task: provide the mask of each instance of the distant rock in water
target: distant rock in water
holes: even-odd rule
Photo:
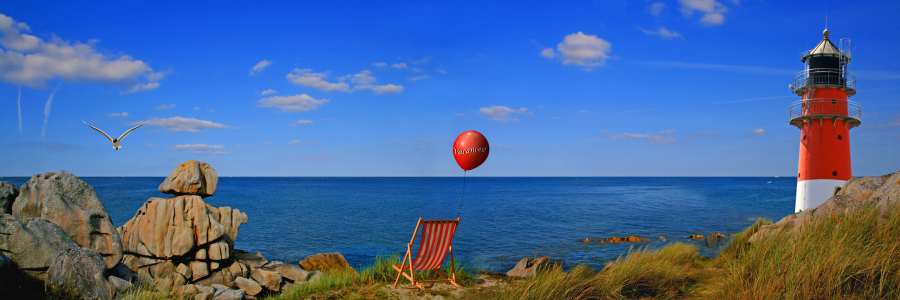
[[[111,268],[120,262],[122,258],[122,247],[120,238],[104,206],[97,196],[95,189],[68,171],[63,170],[54,173],[50,172],[32,176],[22,187],[18,196],[12,206],[12,213],[20,222],[25,223],[34,218],[48,221],[60,227],[79,245],[93,250],[101,254],[106,262],[107,268]]]
[[[12,205],[19,193],[19,188],[15,185],[10,182],[2,181],[4,182],[0,182],[0,214],[12,214]]]
[[[758,241],[768,236],[784,232],[795,234],[801,230],[805,222],[826,218],[830,218],[838,222],[837,215],[863,205],[873,205],[882,217],[892,209],[900,204],[900,172],[875,177],[852,178],[845,183],[843,187],[837,190],[833,196],[820,205],[787,216],[774,224],[761,226],[759,230],[748,239],[752,243]]]
[[[702,239],[706,237],[702,235],[693,235],[693,234],[688,237],[691,239]]]
[[[710,235],[706,236],[704,240],[704,245],[707,247],[713,248],[717,248],[721,245],[724,245],[727,240],[726,236],[722,234],[717,232],[717,233]]]
[[[167,194],[180,195],[198,195],[204,198],[211,196],[215,193],[218,178],[215,170],[208,163],[201,163],[196,160],[191,160],[177,166],[175,170],[170,174],[158,188],[159,191]]]
[[[649,239],[641,238],[633,236],[628,236],[626,237],[622,237],[620,238],[616,237],[606,238],[602,238],[598,239],[599,243],[614,243],[635,242],[644,242],[649,241]]]

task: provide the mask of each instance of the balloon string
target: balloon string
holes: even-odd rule
[[[464,169],[464,181],[463,192],[461,200],[459,209],[458,210],[458,219],[460,214],[462,204],[464,199],[465,191],[465,184],[466,172]]]

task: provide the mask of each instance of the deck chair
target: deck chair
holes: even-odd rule
[[[399,271],[393,287],[396,288],[400,280],[401,275],[409,279],[412,285],[411,289],[419,288],[420,289],[431,288],[435,282],[448,282],[457,287],[461,287],[456,281],[455,267],[453,258],[451,242],[459,222],[459,218],[452,220],[422,220],[420,217],[410,242],[407,247],[407,251],[400,266],[392,265],[393,269]],[[422,234],[417,255],[414,260],[411,257],[411,248],[418,232],[420,223],[422,227]],[[435,279],[429,280],[417,280],[413,271],[427,271],[429,270],[435,271]],[[440,269],[448,252],[450,257],[451,276],[449,277],[440,271]],[[428,286],[421,283],[430,283]],[[409,270],[408,274],[403,270]],[[439,279],[439,276],[445,279]]]

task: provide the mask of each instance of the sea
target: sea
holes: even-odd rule
[[[246,213],[250,221],[241,226],[235,242],[235,248],[263,254],[269,260],[296,263],[312,254],[339,252],[357,269],[371,264],[377,255],[404,254],[419,219],[461,219],[452,243],[454,260],[472,270],[507,272],[521,259],[548,256],[567,269],[583,263],[599,270],[608,262],[639,248],[657,249],[670,243],[679,242],[696,245],[703,256],[715,257],[722,246],[706,246],[702,240],[689,240],[691,234],[707,235],[719,232],[726,235],[738,233],[760,218],[776,221],[793,212],[796,183],[796,177],[460,177],[220,177],[214,196],[203,199],[214,206],[228,206]],[[124,225],[149,198],[170,196],[156,190],[165,177],[80,177],[97,191],[115,226]],[[595,239],[624,236],[647,238],[649,242],[609,244],[597,243]],[[9,181],[21,187],[29,177],[3,177],[0,181]]]

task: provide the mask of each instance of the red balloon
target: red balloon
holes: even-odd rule
[[[474,169],[481,165],[487,158],[489,153],[489,144],[485,137],[480,133],[476,131],[466,131],[458,136],[453,145],[453,154],[459,166],[466,171]]]

